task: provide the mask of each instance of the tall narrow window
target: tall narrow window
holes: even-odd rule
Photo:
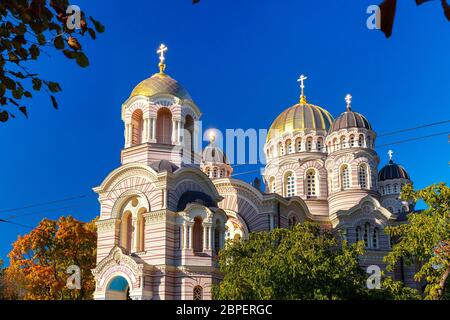
[[[364,139],[363,135],[359,135],[358,144],[359,147],[363,147],[363,139]]]
[[[374,248],[378,248],[379,246],[379,230],[378,228],[374,228],[372,238],[372,247]]]
[[[319,152],[323,152],[323,140],[322,138],[318,138],[317,143],[317,149]]]
[[[339,150],[340,149],[339,147],[337,138],[334,138],[333,141],[333,151]]]
[[[282,143],[280,143],[279,146],[279,155],[281,156],[285,155],[285,149]]]
[[[366,166],[367,165],[363,164],[359,166],[359,182],[360,186],[362,189],[366,189],[367,187],[367,171]]]
[[[369,248],[370,234],[370,224],[368,223],[367,222],[364,226],[364,233],[363,237],[364,243],[366,248]]]
[[[200,286],[196,286],[195,288],[194,286],[193,293],[193,300],[197,301],[202,300],[203,300],[203,288]]]
[[[302,139],[300,138],[299,137],[296,141],[296,148],[297,152],[301,152],[302,150]]]
[[[355,139],[354,135],[351,135],[350,138],[350,143],[349,141],[350,147],[354,147],[355,145]]]
[[[306,148],[308,152],[312,151],[313,142],[312,138],[308,138],[307,140],[307,144]]]
[[[399,193],[399,188],[398,184],[394,184],[394,193]]]
[[[293,153],[293,150],[291,140],[289,140],[286,142],[287,154],[289,154]]]
[[[270,180],[270,192],[274,193],[276,192],[276,188],[275,177],[271,177]]]
[[[133,112],[132,117],[132,145],[137,145],[142,143],[143,137],[143,132],[144,128],[143,121],[143,112],[139,109],[138,109]]]
[[[157,143],[162,144],[172,144],[172,115],[169,109],[165,108],[162,108],[158,110],[157,117],[156,133]]]
[[[341,170],[341,181],[342,189],[345,190],[350,188],[350,171],[348,165],[344,165]]]
[[[307,198],[312,198],[317,197],[317,186],[316,171],[313,169],[311,169],[307,171],[306,178],[306,185],[307,187],[306,192]]]
[[[193,233],[193,246],[194,252],[198,253],[203,251],[203,229],[202,220],[200,217],[196,217],[194,220]]]
[[[385,191],[384,187],[381,186],[380,189],[380,194],[383,195],[385,194]]]
[[[386,186],[386,194],[391,194],[391,185],[389,184],[387,185]]]
[[[131,248],[132,240],[132,229],[131,212],[127,211],[122,215],[121,224],[120,245],[124,248],[129,252],[131,252],[132,246]]]
[[[289,172],[285,177],[285,196],[287,197],[291,197],[295,196],[295,178],[293,173],[291,172]]]
[[[340,148],[342,149],[346,148],[346,141],[345,136],[342,136],[340,139]]]

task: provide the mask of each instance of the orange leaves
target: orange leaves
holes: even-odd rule
[[[11,296],[24,299],[90,299],[95,286],[90,270],[95,267],[96,251],[96,235],[95,224],[81,222],[69,216],[60,218],[56,221],[45,219],[34,229],[28,234],[18,238],[9,254],[10,264],[5,273],[10,287]],[[70,265],[78,265],[82,273],[82,290],[70,290],[65,286],[69,275],[65,272]]]

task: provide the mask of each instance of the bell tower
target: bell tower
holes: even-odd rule
[[[125,126],[124,134],[125,144],[121,154],[121,160],[122,164],[134,162],[149,164],[153,162],[163,160],[171,162],[178,166],[198,166],[201,158],[201,147],[199,135],[199,121],[202,114],[186,89],[166,73],[166,58],[167,46],[161,44],[157,51],[159,58],[159,72],[144,80],[135,87],[130,96],[122,106],[122,120]]]

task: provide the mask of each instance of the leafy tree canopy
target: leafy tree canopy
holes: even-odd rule
[[[318,225],[310,223],[296,225],[292,230],[279,228],[269,232],[255,233],[250,235],[249,241],[237,242],[229,242],[225,248],[220,252],[219,261],[220,269],[224,274],[224,280],[217,286],[213,288],[213,297],[217,299],[236,300],[266,300],[279,299],[283,300],[310,299],[362,299],[383,298],[387,299],[418,298],[417,292],[389,279],[383,283],[384,290],[369,290],[366,285],[368,276],[359,265],[358,259],[364,252],[362,242],[350,245],[345,242],[339,243],[338,239],[330,232],[321,230]]]
[[[79,14],[74,10],[68,10],[69,0],[1,0],[0,6],[0,122],[4,122],[15,116],[17,110],[28,116],[27,106],[25,100],[33,97],[32,91],[38,91],[45,90],[49,95],[55,109],[58,105],[54,93],[61,91],[60,85],[56,82],[43,79],[38,74],[31,70],[32,62],[38,60],[43,53],[49,55],[48,49],[55,49],[61,51],[67,58],[75,60],[79,66],[85,67],[89,66],[89,61],[83,50],[78,38],[88,35],[95,41],[98,33],[104,32],[104,26],[92,17],[87,18],[84,12],[80,10]],[[76,17],[80,18],[75,28]]]
[[[401,225],[389,227],[386,231],[397,241],[392,250],[384,259],[388,264],[388,270],[392,270],[397,262],[403,257],[408,264],[419,263],[421,266],[420,270],[415,275],[415,281],[426,281],[427,285],[425,290],[426,298],[429,299],[450,298],[449,286],[450,260],[450,188],[443,183],[439,183],[418,191],[414,191],[413,186],[409,184],[403,188],[401,198],[405,200],[424,201],[427,206],[425,211],[409,214],[407,223]]]
[[[95,221],[85,223],[78,221],[72,217],[60,217],[57,221],[45,219],[34,229],[28,234],[19,238],[13,245],[13,250],[9,253],[10,265],[5,271],[5,281],[7,297],[13,299],[52,300],[75,299],[92,299],[92,294],[95,288],[95,283],[91,271],[96,265],[96,234]],[[77,265],[81,272],[81,289],[77,290],[67,288],[67,280],[72,275],[67,273],[68,266]]]

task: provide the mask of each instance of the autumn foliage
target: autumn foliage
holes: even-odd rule
[[[80,299],[92,299],[92,294],[95,288],[95,283],[90,269],[95,268],[96,258],[96,238],[95,221],[84,223],[69,216],[53,220],[44,219],[38,226],[25,236],[20,236],[13,246],[13,250],[9,253],[10,265],[4,272],[5,297],[12,299],[51,300]],[[67,268],[72,265],[79,266],[81,271],[81,290],[70,290],[67,286],[67,279],[72,275],[67,273]]]

